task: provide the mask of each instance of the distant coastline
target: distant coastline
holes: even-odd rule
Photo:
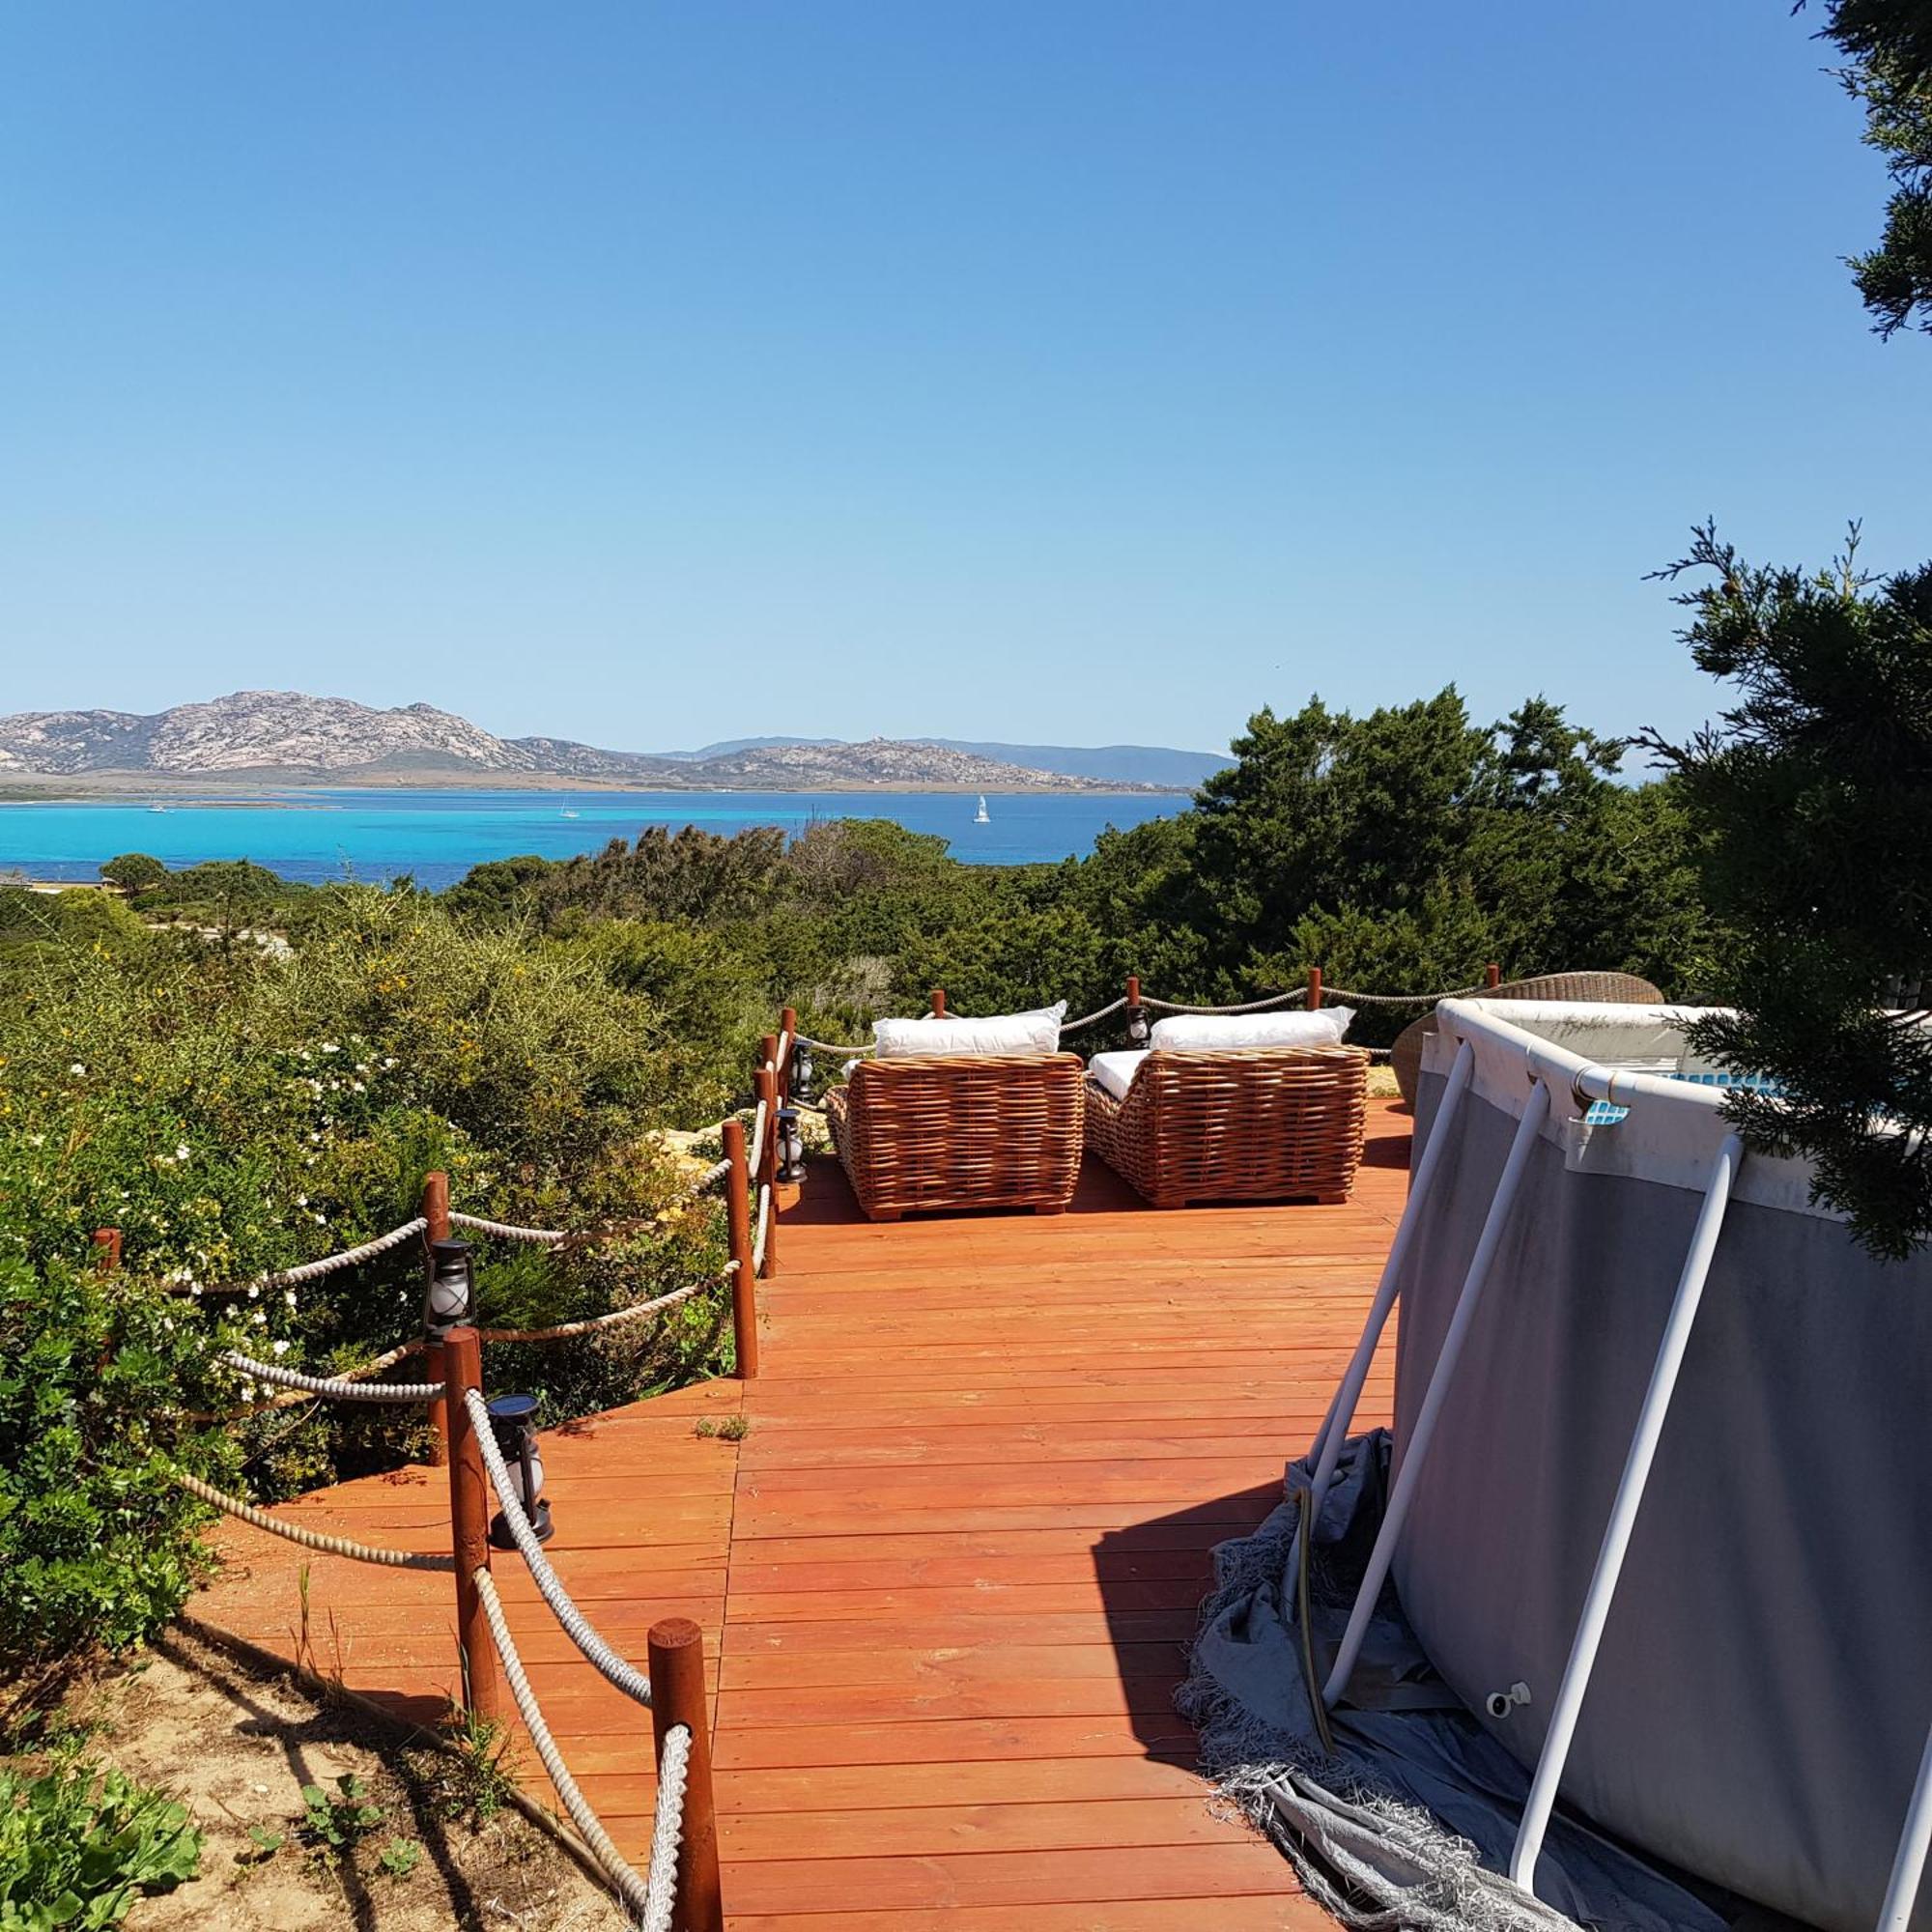
[[[804,789],[799,783],[666,783],[654,773],[648,785],[636,780],[497,772],[433,771],[386,775],[379,781],[330,779],[310,774],[259,773],[217,783],[206,778],[172,779],[147,772],[75,775],[9,773],[0,778],[0,803],[62,805],[159,803],[171,809],[228,807],[242,809],[327,810],[290,801],[287,793],[348,793],[374,798],[408,791],[610,794],[677,792],[698,797],[782,796]],[[814,781],[808,789],[855,798],[909,794],[970,796],[994,788],[978,782],[838,781]],[[1189,797],[1188,787],[1123,783],[1117,785],[1071,783],[1000,783],[998,792],[1009,795],[1109,797]]]

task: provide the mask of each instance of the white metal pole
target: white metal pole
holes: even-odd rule
[[[1877,1925],[1877,1932],[1906,1932],[1932,1844],[1932,1734],[1928,1734]]]
[[[1532,1085],[1420,1407],[1404,1450],[1403,1460],[1339,1651],[1323,1691],[1323,1704],[1332,1709],[1350,1676],[1413,1496],[1433,1434],[1506,1224],[1533,1144],[1549,1110],[1551,1094],[1540,1077]]]
[[[1720,1233],[1743,1149],[1740,1137],[1729,1133],[1715,1157],[1616,1492],[1515,1842],[1509,1873],[1516,1884],[1534,1894],[1536,1866],[1596,1658]]]
[[[1465,1038],[1458,1047],[1430,1133],[1414,1168],[1406,1205],[1358,1344],[1333,1398],[1309,1454],[1314,1469],[1307,1524],[1318,1522],[1342,1447],[1351,1426],[1361,1391],[1394,1303],[1406,1256],[1473,1068],[1473,1048]],[[1297,1552],[1291,1550],[1291,1573]]]

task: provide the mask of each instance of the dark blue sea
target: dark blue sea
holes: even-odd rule
[[[175,867],[210,859],[247,858],[291,879],[313,883],[347,878],[382,883],[405,873],[429,889],[446,887],[483,861],[529,853],[554,858],[596,851],[613,838],[632,838],[646,825],[694,826],[727,835],[751,826],[777,825],[795,835],[817,818],[885,817],[915,831],[943,836],[960,862],[991,865],[1052,861],[1087,853],[1106,826],[1122,828],[1185,809],[1183,795],[1058,793],[988,794],[988,824],[975,823],[977,798],[951,793],[589,792],[361,788],[258,795],[235,802],[168,800],[161,810],[146,798],[82,803],[0,803],[0,874],[18,871],[37,878],[93,879],[100,864],[121,853],[145,852]]]

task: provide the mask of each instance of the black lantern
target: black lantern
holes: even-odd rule
[[[468,1241],[450,1238],[430,1242],[431,1267],[423,1310],[424,1330],[429,1339],[440,1342],[453,1327],[468,1325],[473,1319],[474,1292],[471,1245]]]
[[[794,1095],[801,1100],[810,1100],[815,1069],[810,1047],[795,1037],[791,1065],[791,1089]]]
[[[805,1150],[802,1134],[800,1111],[794,1106],[784,1105],[780,1108],[777,1115],[779,1178],[788,1181],[798,1181],[804,1175]]]
[[[1137,1003],[1129,1007],[1127,1012],[1127,1035],[1136,1047],[1144,1046],[1149,1039],[1150,1030],[1146,1009]]]
[[[539,1399],[527,1394],[510,1394],[491,1400],[487,1405],[494,1440],[510,1473],[512,1487],[539,1543],[548,1542],[554,1531],[550,1511],[542,1496],[544,1470],[532,1422]],[[489,1534],[492,1546],[504,1550],[516,1547],[504,1513],[498,1512],[492,1520]]]

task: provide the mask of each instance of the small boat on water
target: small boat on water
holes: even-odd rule
[[[576,819],[581,815],[576,810],[565,810],[560,812],[561,817],[567,819]]]
[[[169,809],[161,803],[153,803],[149,809],[151,812],[164,812]]]
[[[986,824],[990,822],[985,796],[981,794],[978,800],[978,807],[974,821],[979,824]]]

